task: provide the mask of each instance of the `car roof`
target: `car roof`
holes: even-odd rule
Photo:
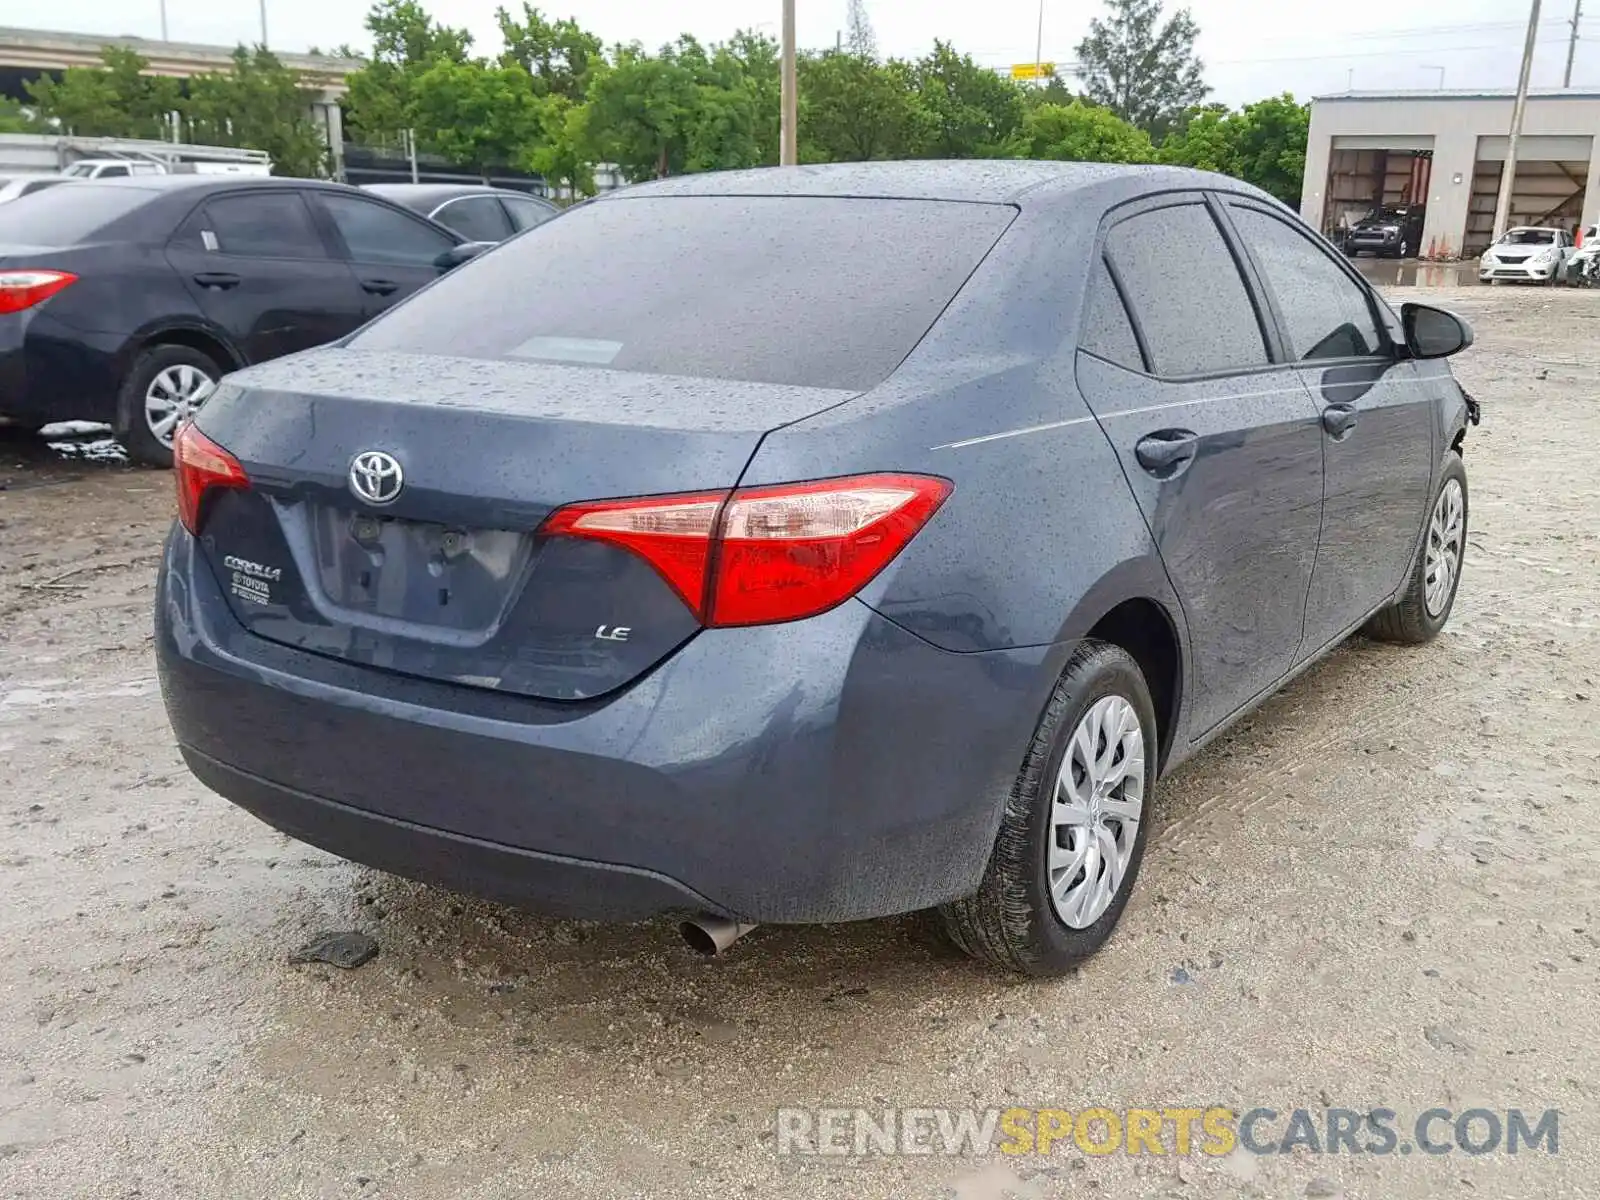
[[[331,181],[274,176],[193,174],[153,174],[121,177],[70,179],[65,186],[118,188],[156,192],[187,190],[216,192],[270,186],[279,186],[344,191],[358,190],[348,185]]]
[[[640,184],[599,197],[606,200],[645,196],[744,195],[922,199],[1027,205],[1094,188],[1133,193],[1184,188],[1217,188],[1266,195],[1236,180],[1207,172],[1177,167],[1028,160],[915,160],[905,161],[826,164],[693,174]]]
[[[362,190],[402,203],[441,203],[447,200],[476,195],[506,195],[517,196],[543,203],[550,203],[541,197],[520,190],[486,185],[418,183],[382,183],[363,185]]]

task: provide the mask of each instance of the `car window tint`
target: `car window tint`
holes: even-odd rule
[[[1135,371],[1145,371],[1145,364],[1127,312],[1103,258],[1097,260],[1086,301],[1079,343],[1082,350]]]
[[[1114,263],[1151,358],[1151,371],[1162,376],[1185,376],[1251,368],[1269,362],[1257,314],[1231,254],[1206,206],[1196,203],[1161,208],[1140,214],[1116,224],[1107,240],[1107,252]]]
[[[348,196],[325,194],[320,197],[348,247],[351,258],[357,262],[420,266],[433,266],[437,257],[455,244],[446,235],[422,221],[380,204]]]
[[[515,228],[520,231],[537,226],[557,215],[559,210],[554,207],[530,199],[508,196],[501,196],[502,201],[509,212]]]
[[[1366,293],[1326,252],[1286,221],[1251,207],[1233,206],[1232,218],[1275,298],[1289,352],[1301,361],[1346,357],[1363,357],[1384,353],[1386,344]]]
[[[415,298],[391,310],[356,336],[351,348],[563,363],[669,375],[864,390],[884,380],[927,332],[1016,215],[1011,206],[937,201],[819,197],[696,196],[616,198],[581,205],[449,273]]]
[[[217,252],[234,256],[303,259],[328,257],[325,247],[302,197],[294,191],[274,191],[215,196],[206,202],[203,218],[205,228],[215,236]]]
[[[503,240],[512,232],[509,222],[498,200],[493,195],[460,199],[449,202],[434,214],[434,219],[461,234],[469,240],[495,242]]]
[[[125,177],[129,175],[128,167],[123,166],[107,166],[101,168],[97,174],[97,178],[102,178]]]

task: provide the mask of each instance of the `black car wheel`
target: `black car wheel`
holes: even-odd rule
[[[977,893],[938,910],[946,933],[965,952],[984,961],[1033,976],[1059,976],[1101,947],[1116,926],[1135,883],[1147,839],[1158,748],[1154,710],[1144,676],[1132,658],[1117,645],[1087,640],[1074,652],[1047,705],[1005,811],[986,874]]]
[[[127,450],[135,460],[158,467],[172,466],[172,440],[181,424],[200,409],[213,393],[223,371],[208,355],[185,345],[164,344],[148,348],[139,355],[125,379],[118,403],[118,429]]]
[[[1466,472],[1460,455],[1452,451],[1447,458],[1429,515],[1424,538],[1405,589],[1397,602],[1372,616],[1364,630],[1371,638],[1416,645],[1431,640],[1447,624],[1459,585],[1468,529],[1468,493]]]

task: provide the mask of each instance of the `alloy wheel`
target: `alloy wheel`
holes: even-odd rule
[[[200,409],[215,390],[216,382],[201,369],[189,364],[178,364],[165,368],[156,374],[147,388],[144,399],[145,421],[153,437],[162,445],[170,448],[178,427]]]
[[[1452,596],[1462,557],[1464,537],[1464,512],[1463,491],[1459,481],[1451,478],[1441,491],[1430,519],[1425,561],[1424,598],[1429,617],[1438,617]]]
[[[1106,912],[1118,892],[1134,852],[1144,801],[1145,767],[1143,734],[1136,709],[1119,695],[1099,698],[1082,717],[1070,738],[1056,782],[1047,855],[1048,884],[1053,911],[1068,926],[1077,930],[1089,927]]]

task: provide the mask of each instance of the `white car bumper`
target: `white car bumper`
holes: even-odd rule
[[[1480,281],[1503,280],[1534,281],[1547,281],[1557,274],[1562,264],[1558,261],[1543,260],[1538,262],[1527,261],[1515,263],[1499,261],[1493,262],[1480,262]]]

